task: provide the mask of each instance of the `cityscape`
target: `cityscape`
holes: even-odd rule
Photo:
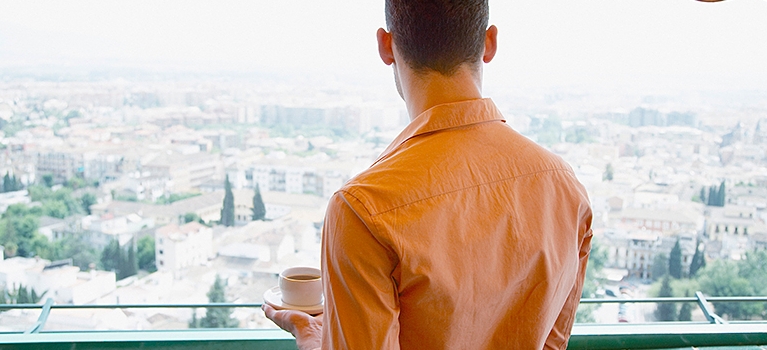
[[[383,1],[332,0],[251,1],[171,0],[160,2],[10,0],[0,12],[0,260],[0,304],[131,305],[234,303],[250,307],[55,308],[44,323],[44,331],[135,330],[171,330],[193,328],[276,328],[256,306],[286,267],[320,265],[320,244],[327,200],[347,181],[370,166],[410,120],[388,68],[377,57],[375,30],[386,26]],[[588,192],[593,210],[593,244],[582,297],[622,302],[580,305],[575,323],[590,324],[705,321],[707,316],[693,303],[631,303],[631,299],[662,297],[767,296],[767,45],[766,1],[717,2],[648,0],[617,2],[610,0],[551,2],[534,0],[490,1],[490,23],[498,26],[498,51],[493,62],[483,66],[483,95],[493,99],[510,127],[566,160]],[[767,303],[712,302],[709,306],[725,320],[767,320]],[[42,315],[33,308],[0,309],[0,332],[24,332]]]
[[[3,192],[0,196],[0,240],[4,248],[0,271],[6,302],[40,302],[50,297],[57,303],[90,304],[157,304],[222,302],[261,303],[264,291],[276,285],[278,272],[290,266],[319,266],[321,228],[327,199],[346,181],[369,166],[408,121],[403,104],[395,99],[378,98],[375,89],[341,85],[319,89],[295,86],[272,89],[253,80],[136,80],[50,81],[22,78],[0,81],[0,110]],[[671,275],[674,296],[691,296],[697,289],[716,296],[712,280],[721,269],[741,268],[740,289],[729,287],[727,295],[765,295],[764,272],[767,229],[767,99],[744,93],[712,97],[703,93],[674,96],[610,96],[554,91],[542,95],[505,93],[493,97],[510,126],[566,159],[589,192],[594,214],[592,262],[583,297],[658,297],[662,276]],[[171,329],[199,326],[206,313],[187,309],[145,309],[126,312],[111,310],[63,310],[51,314],[46,329]],[[642,322],[663,319],[654,306],[629,307],[613,304],[579,311],[580,322]],[[273,327],[258,310],[237,308],[230,311],[228,324],[246,328]],[[13,310],[0,313],[0,328],[13,330],[36,319],[35,312]],[[726,318],[764,318],[765,309],[722,311]],[[225,290],[224,300],[209,300],[214,283]],[[234,195],[226,210],[226,192]]]

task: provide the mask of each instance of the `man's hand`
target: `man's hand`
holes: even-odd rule
[[[276,310],[272,307],[264,303],[262,308],[266,316],[282,329],[291,333],[296,339],[297,345],[300,350],[321,349],[322,327],[323,318],[321,314],[317,316],[312,316],[304,312],[291,310]]]

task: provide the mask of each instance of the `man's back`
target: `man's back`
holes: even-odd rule
[[[331,201],[327,219],[323,239],[323,267],[327,305],[325,319],[325,348],[379,348],[400,346],[404,348],[541,348],[548,337],[552,348],[564,347],[578,301],[589,248],[591,214],[585,192],[565,162],[507,127],[490,100],[473,100],[436,106],[414,120],[374,165],[344,186]],[[355,332],[337,332],[356,322],[369,323],[369,327],[355,327]]]

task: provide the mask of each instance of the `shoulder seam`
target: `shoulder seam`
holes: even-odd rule
[[[546,169],[501,179],[480,183],[465,187],[439,193],[410,202],[403,204],[375,213],[368,212],[372,220],[375,217],[406,206],[448,194],[463,191],[468,189],[480,187],[496,183],[515,180],[526,177],[544,173],[557,173],[561,172],[569,175],[575,177],[573,171],[570,169],[562,167],[563,168],[558,168]]]
[[[346,190],[341,190],[337,191],[341,198],[350,209],[366,227],[373,238],[383,247],[387,247],[387,245],[382,243],[380,239],[380,230],[376,222],[376,215],[370,213],[364,202],[359,199],[358,197]],[[347,195],[354,199],[367,213],[369,220],[364,220],[354,207],[350,204],[345,195]],[[389,236],[395,246],[393,247],[389,247],[389,250],[393,249],[396,251],[389,251],[396,256],[399,250],[400,244],[397,236]],[[374,226],[369,226],[369,223]]]

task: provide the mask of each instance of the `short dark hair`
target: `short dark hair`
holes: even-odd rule
[[[453,75],[460,65],[465,63],[476,64],[484,51],[485,32],[488,25],[489,10],[487,0],[385,0],[386,23],[401,54],[411,68],[420,72],[432,70],[448,76]]]

